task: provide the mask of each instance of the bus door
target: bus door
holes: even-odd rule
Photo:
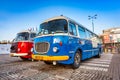
[[[74,23],[70,22],[69,23],[69,35],[70,33],[69,42],[69,46],[70,50],[69,48],[69,53],[75,53],[75,48],[77,47],[78,43],[77,43],[79,39],[77,36],[77,34],[76,25]]]
[[[93,53],[94,54],[92,46],[92,40],[91,40],[93,35],[92,34],[90,31],[86,30],[87,38],[87,44],[88,48],[87,46],[88,54],[88,58],[92,57]]]
[[[87,58],[88,58],[90,51],[90,40],[86,39],[87,37],[86,33],[85,28],[81,27],[83,26],[78,25],[78,35],[80,39],[79,40],[82,51],[82,60],[86,59]]]

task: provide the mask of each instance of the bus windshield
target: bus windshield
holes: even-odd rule
[[[29,39],[29,33],[27,32],[21,32],[23,33],[18,33],[14,41],[24,41]]]
[[[50,34],[61,33],[67,33],[68,32],[67,21],[64,19],[56,19],[58,20],[53,20],[48,22],[42,23],[40,26],[40,30],[38,35],[46,34]]]

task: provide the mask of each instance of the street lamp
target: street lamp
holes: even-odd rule
[[[92,25],[93,31],[94,33],[94,21],[93,23],[94,19],[97,19],[97,14],[93,15],[95,16],[88,16],[88,19],[91,20],[92,20]]]

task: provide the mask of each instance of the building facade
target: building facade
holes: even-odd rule
[[[105,53],[110,52],[114,53],[119,52],[120,54],[120,28],[109,28],[111,29],[103,30],[102,38],[103,42],[103,49]]]

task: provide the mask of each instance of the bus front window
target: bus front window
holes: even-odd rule
[[[43,23],[40,25],[40,29],[39,33],[40,35],[45,34],[49,34],[62,33],[67,33],[68,31],[67,21],[64,19],[56,19],[58,20],[54,20]]]
[[[22,41],[30,39],[29,38],[29,33],[28,32],[24,32],[22,33],[18,33],[17,36],[14,41]]]

